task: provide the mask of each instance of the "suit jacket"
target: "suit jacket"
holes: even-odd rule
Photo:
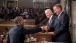
[[[53,15],[50,21],[50,25],[48,22],[49,29],[50,28],[49,32],[54,31],[54,24],[56,17],[57,16]]]
[[[35,33],[41,31],[42,31],[42,29],[38,27],[37,29],[37,27],[33,29],[27,29],[23,28],[25,27],[19,26],[18,25],[10,29],[9,33],[8,34],[7,43],[24,43],[25,37],[26,34],[30,34]]]
[[[67,42],[71,43],[71,38],[69,30],[69,18],[68,14],[67,14],[64,12],[62,12],[60,16],[58,17],[60,18],[57,17],[54,24],[54,34],[55,32],[54,41],[57,42]]]

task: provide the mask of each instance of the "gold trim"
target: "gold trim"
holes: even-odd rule
[[[0,24],[0,26],[15,26],[15,24]],[[30,27],[35,27],[35,25],[25,25],[23,26]]]

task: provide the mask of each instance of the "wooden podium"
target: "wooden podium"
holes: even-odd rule
[[[52,35],[51,34],[41,33],[38,33],[30,35],[35,38],[37,38],[37,42],[40,42],[42,39],[43,38],[47,39],[46,40],[46,41],[51,42],[52,40]]]

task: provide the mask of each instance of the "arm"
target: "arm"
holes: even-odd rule
[[[25,34],[31,34],[36,33],[42,31],[42,28],[41,27],[37,27],[32,29],[27,29],[23,28],[22,33]]]

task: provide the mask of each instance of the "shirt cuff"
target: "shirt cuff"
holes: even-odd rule
[[[41,28],[43,30],[44,30],[42,26]]]

